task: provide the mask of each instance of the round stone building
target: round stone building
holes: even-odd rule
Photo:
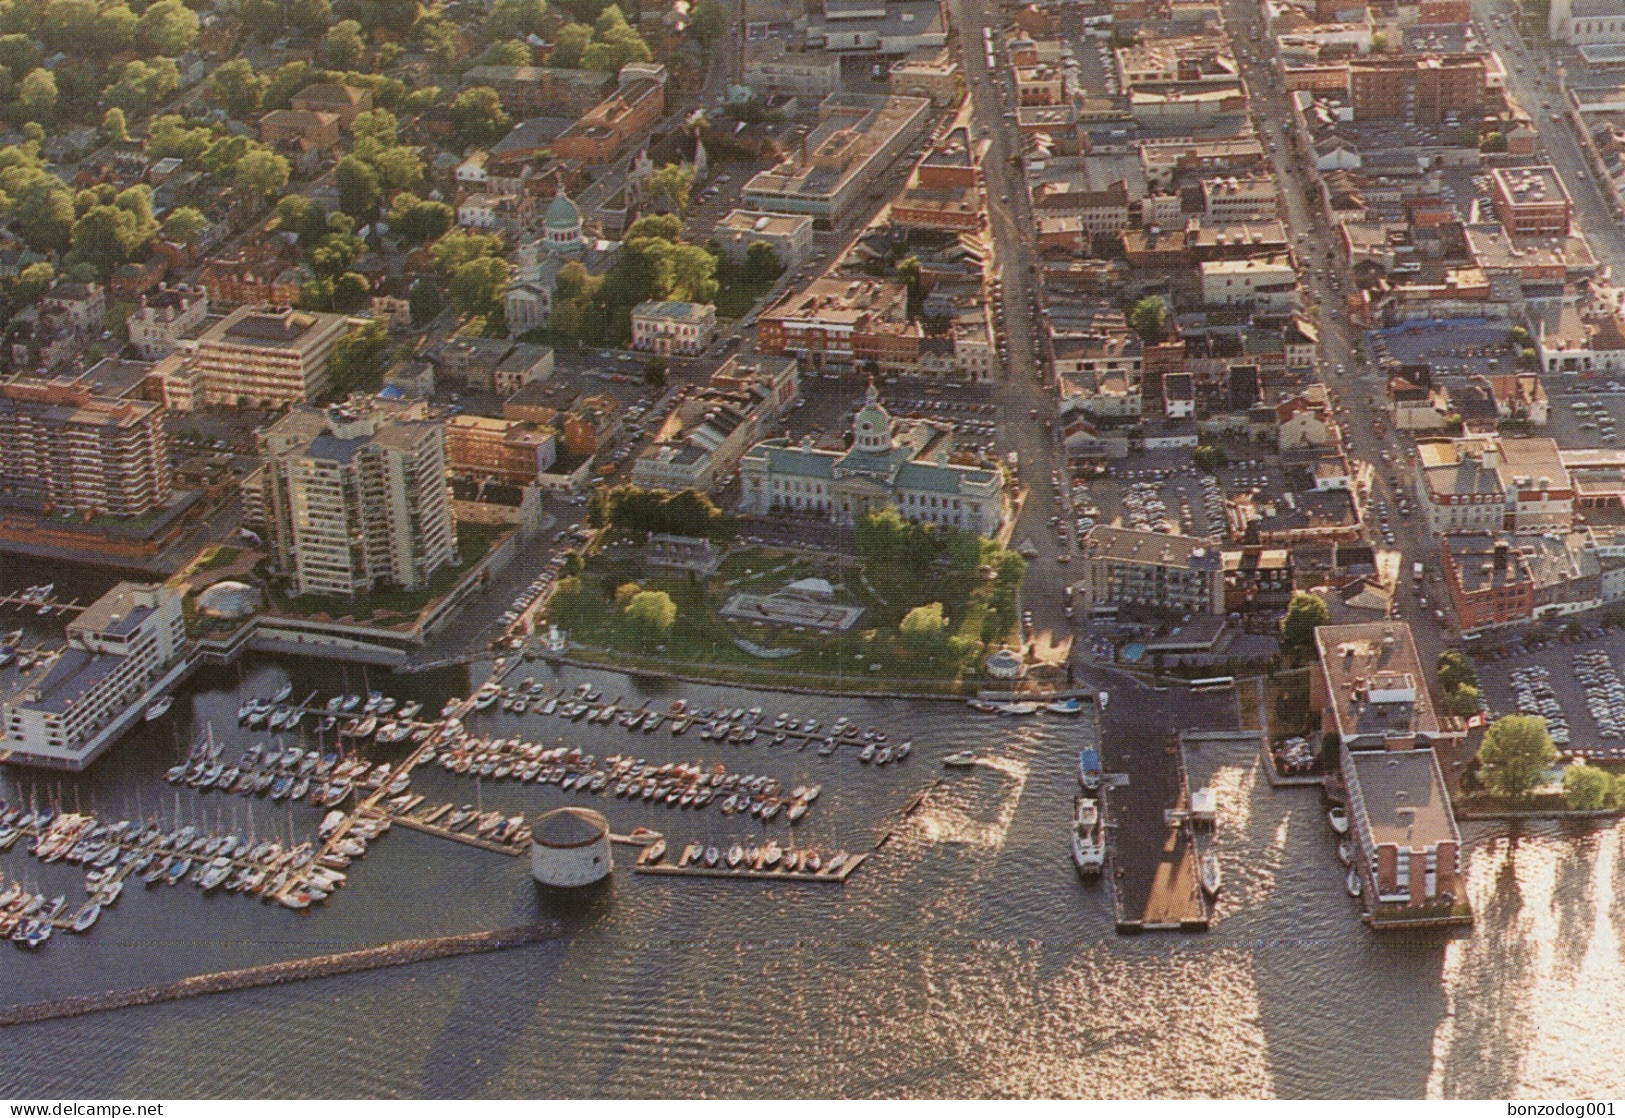
[[[537,882],[553,887],[572,888],[588,885],[602,880],[613,871],[608,819],[596,811],[579,807],[563,807],[547,813],[533,823],[530,853],[532,875]]]

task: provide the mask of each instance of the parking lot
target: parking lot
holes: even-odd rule
[[[1480,681],[1492,717],[1512,713],[1530,714],[1545,718],[1554,743],[1563,754],[1602,759],[1625,759],[1625,639],[1619,632],[1591,626],[1582,637],[1538,637],[1480,657]]]
[[[1568,395],[1557,395],[1551,400],[1549,424],[1544,433],[1556,439],[1561,447],[1617,446],[1618,426],[1625,421],[1625,392],[1609,395],[1606,383],[1599,383],[1593,391]]]
[[[1238,461],[1211,476],[1193,466],[1188,451],[1140,456],[1108,466],[1106,477],[1074,483],[1073,498],[1079,534],[1087,531],[1097,521],[1122,527],[1217,539],[1222,537],[1227,523],[1226,496],[1234,493],[1269,488],[1271,471],[1267,463],[1260,459]],[[1277,471],[1275,485],[1281,485]]]

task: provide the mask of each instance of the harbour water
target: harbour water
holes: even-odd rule
[[[942,754],[971,747],[988,759],[947,779],[848,884],[836,887],[634,876],[626,850],[609,886],[569,901],[541,894],[524,863],[398,828],[377,842],[326,906],[303,913],[188,888],[131,889],[88,936],[58,936],[34,954],[0,947],[0,1003],[11,1004],[374,944],[559,917],[567,934],[532,947],[0,1031],[0,1096],[1340,1096],[1616,1095],[1625,1090],[1625,976],[1619,827],[1465,824],[1477,928],[1466,938],[1379,939],[1358,923],[1314,792],[1271,790],[1245,747],[1209,746],[1196,764],[1219,788],[1225,887],[1212,933],[1118,938],[1105,889],[1077,881],[1066,842],[1082,723],[1055,717],[992,718],[953,704],[807,698],[635,680],[536,664],[517,673],[663,704],[753,706],[831,721],[843,714],[916,743],[909,761],[874,770],[853,755],[724,743],[491,712],[475,728],[669,760],[703,760],[825,788],[794,836],[824,847],[867,848],[913,794],[939,776]],[[290,674],[296,695],[362,689],[361,671],[323,663],[251,661],[198,675],[165,718],[143,726],[83,777],[0,775],[0,799],[33,792],[117,817],[161,812],[246,828],[314,831],[320,810],[170,788],[160,776],[192,733],[211,723],[234,757],[250,739],[233,718],[241,694],[268,695]],[[592,803],[621,831],[644,823],[678,843],[763,833],[760,823],[506,783],[482,786],[430,766],[413,783],[430,798],[536,813],[564,803]],[[365,682],[433,709],[471,682],[460,673],[392,679],[374,674]],[[27,877],[49,894],[82,892],[76,867],[42,866],[19,848],[0,856],[0,875]]]

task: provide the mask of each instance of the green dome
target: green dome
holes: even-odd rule
[[[575,230],[581,226],[581,218],[578,206],[561,190],[549,206],[545,215],[545,224],[549,229],[566,230]]]

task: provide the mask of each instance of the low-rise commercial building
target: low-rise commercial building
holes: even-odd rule
[[[716,309],[714,305],[672,300],[652,300],[636,305],[631,312],[632,348],[665,356],[692,355],[703,352],[717,336]]]

